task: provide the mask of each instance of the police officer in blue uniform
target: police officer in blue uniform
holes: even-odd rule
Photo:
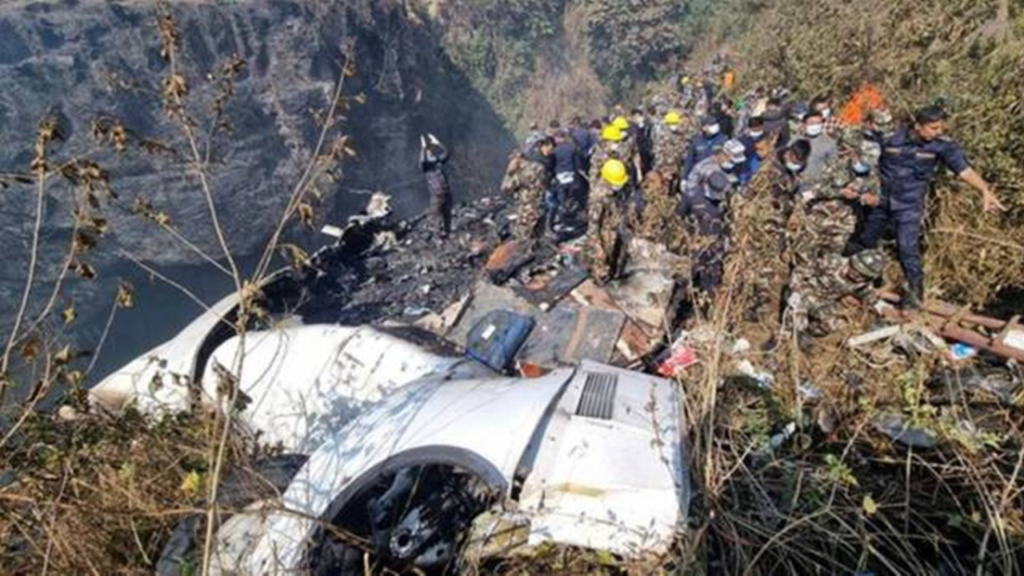
[[[728,137],[722,133],[719,120],[713,116],[709,115],[703,118],[700,134],[693,138],[685,156],[681,173],[682,179],[686,179],[697,164],[711,156],[724,145]]]
[[[943,135],[945,113],[940,107],[927,107],[915,113],[914,127],[901,129],[890,137],[881,139],[882,154],[879,165],[882,188],[882,204],[871,211],[860,234],[852,240],[846,252],[852,254],[876,247],[888,224],[895,223],[899,258],[908,285],[903,304],[906,310],[919,310],[924,300],[924,276],[920,245],[927,192],[936,175],[936,168],[941,163],[982,194],[983,206],[986,211],[1005,210],[987,182],[971,167],[961,146]]]
[[[693,283],[698,290],[707,295],[713,295],[722,282],[727,239],[726,214],[730,192],[732,185],[725,173],[721,171],[716,171],[708,176],[700,185],[686,192],[677,207],[677,215],[683,218],[690,218],[692,229],[696,236],[692,242],[695,252],[692,257],[693,265]]]

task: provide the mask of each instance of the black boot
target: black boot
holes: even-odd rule
[[[901,305],[903,310],[908,311],[920,311],[924,304],[925,299],[924,292],[924,288],[923,284],[916,283],[914,284],[910,284],[905,291]]]

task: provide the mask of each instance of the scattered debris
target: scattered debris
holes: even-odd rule
[[[997,319],[973,313],[966,307],[960,307],[937,300],[928,300],[923,311],[912,319],[916,322],[922,322],[933,330],[938,336],[1004,357],[1024,362],[1024,325],[1020,325],[1020,317],[1016,316],[1007,321]],[[887,307],[882,311],[886,318],[899,323],[905,323],[911,320],[893,307]],[[880,295],[887,302],[898,303],[900,299],[896,294],[884,292]]]
[[[756,370],[750,360],[743,359],[736,364],[736,368],[738,373],[751,379],[760,387],[764,389],[769,389],[773,387],[775,380],[773,375],[767,372]]]
[[[500,372],[505,371],[511,364],[534,326],[534,321],[529,317],[505,310],[492,310],[474,325],[467,337],[466,349],[469,356]]]
[[[688,345],[682,337],[671,346],[667,355],[658,365],[657,371],[659,375],[667,377],[672,377],[681,371],[697,363],[698,361],[696,350]]]
[[[883,414],[874,421],[874,428],[894,441],[909,447],[916,448],[930,449],[937,445],[938,439],[935,433],[925,428],[912,426],[907,421],[905,417],[893,414]]]

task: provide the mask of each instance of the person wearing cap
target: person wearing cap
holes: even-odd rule
[[[692,284],[698,292],[708,297],[712,296],[722,282],[727,239],[726,216],[732,184],[724,172],[718,171],[712,173],[695,188],[687,191],[683,196],[677,208],[677,215],[686,221],[690,232],[693,268]]]
[[[822,337],[842,329],[846,321],[845,306],[847,301],[858,302],[862,306],[873,306],[879,299],[873,285],[883,276],[885,265],[884,255],[878,250],[867,250],[851,257],[844,257],[834,252],[817,260],[812,271],[793,281],[788,305],[793,314],[794,326],[799,334],[807,334],[817,337]]]
[[[701,120],[701,130],[699,135],[692,139],[683,163],[681,174],[683,178],[688,178],[691,172],[697,164],[713,155],[717,149],[724,145],[727,138],[721,131],[721,125],[716,117],[708,115]]]
[[[864,124],[864,132],[874,140],[879,141],[892,137],[895,133],[895,124],[893,116],[891,112],[888,108],[879,108],[870,111]]]
[[[525,244],[531,243],[541,236],[544,211],[544,203],[553,178],[555,141],[547,136],[538,139],[533,148],[524,153],[517,153],[511,158],[501,185],[502,192],[511,196],[516,204],[516,218],[513,228],[513,236],[516,240]]]
[[[724,142],[721,148],[717,149],[711,157],[707,158],[696,165],[686,180],[682,185],[681,192],[685,194],[694,190],[703,184],[712,174],[721,172],[732,182],[738,182],[737,171],[746,163],[745,148],[739,140],[732,139]]]
[[[892,137],[881,139],[882,154],[879,162],[882,196],[882,203],[869,213],[862,231],[847,249],[847,254],[875,248],[888,225],[895,224],[899,259],[907,284],[903,303],[906,310],[918,310],[923,304],[925,282],[920,242],[923,229],[926,198],[940,164],[948,168],[962,180],[981,194],[982,206],[987,213],[1006,209],[988,184],[970,165],[961,145],[943,135],[946,115],[940,107],[928,107],[918,111],[914,117],[914,126],[898,130]]]
[[[653,134],[652,157],[652,168],[660,171],[674,180],[678,175],[686,145],[686,137],[683,125],[683,117],[678,111],[672,110],[665,114],[661,122],[656,125]]]
[[[584,253],[589,272],[593,281],[600,286],[620,276],[625,267],[628,244],[625,234],[627,209],[632,197],[632,184],[628,167],[623,161],[613,158],[606,161],[601,167],[599,180],[592,182],[588,208],[588,224]]]

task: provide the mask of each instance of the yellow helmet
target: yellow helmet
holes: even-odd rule
[[[614,187],[619,188],[623,186],[629,181],[629,177],[626,166],[622,161],[615,159],[610,159],[602,166],[601,175],[603,179]]]
[[[669,125],[679,125],[682,121],[682,117],[677,111],[671,111],[666,114],[664,118],[664,122]]]
[[[622,141],[625,137],[620,129],[613,125],[606,125],[601,132],[601,139],[605,141],[616,142]]]
[[[612,125],[622,131],[628,130],[631,125],[629,121],[624,117],[622,116],[618,116],[613,120]]]

